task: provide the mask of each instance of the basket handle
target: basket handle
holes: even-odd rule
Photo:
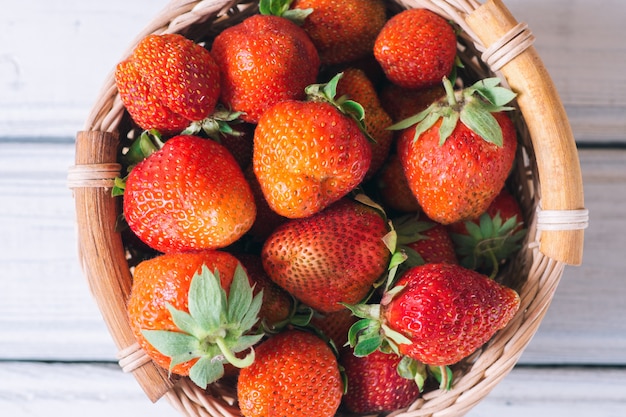
[[[582,261],[584,230],[586,226],[586,211],[584,207],[582,176],[574,137],[565,111],[553,82],[534,47],[528,46],[516,56],[502,65],[500,69],[512,90],[518,92],[517,101],[520,109],[524,115],[534,148],[540,182],[541,210],[548,214],[563,214],[583,221],[559,221],[560,227],[546,227],[542,228],[539,244],[540,251],[550,258],[571,265],[580,265]],[[500,0],[489,0],[466,16],[465,21],[487,49],[499,41],[519,24]]]

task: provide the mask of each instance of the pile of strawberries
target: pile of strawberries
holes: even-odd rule
[[[115,76],[119,94],[139,134],[119,157],[129,173],[116,181],[115,195],[123,195],[124,238],[135,264],[127,313],[139,344],[156,363],[176,374],[188,376],[201,388],[224,380],[237,385],[237,404],[244,416],[334,416],[340,409],[353,413],[379,413],[407,407],[426,390],[451,387],[454,365],[481,348],[515,316],[521,302],[516,292],[500,283],[500,268],[518,250],[525,231],[520,206],[505,186],[515,158],[518,139],[506,105],[516,96],[492,77],[463,86],[463,65],[457,57],[457,27],[427,9],[409,9],[391,15],[383,0],[261,0],[258,12],[202,44],[176,34],[146,36],[128,59],[118,64]]]

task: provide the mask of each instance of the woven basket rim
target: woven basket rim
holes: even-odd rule
[[[483,348],[456,368],[455,384],[450,391],[430,391],[406,409],[388,415],[400,417],[435,416],[462,416],[483,399],[511,370],[537,330],[549,306],[566,264],[577,264],[582,254],[582,232],[587,220],[582,199],[582,181],[574,140],[564,113],[556,116],[566,129],[554,141],[567,156],[561,161],[574,183],[565,191],[567,195],[554,205],[542,184],[546,177],[537,158],[544,150],[543,144],[533,143],[532,124],[548,123],[534,120],[534,114],[524,111],[522,102],[518,101],[521,116],[517,122],[523,145],[517,159],[514,187],[523,203],[529,230],[523,253],[507,267],[509,271],[523,271],[524,282],[511,283],[519,290],[522,304],[516,317]],[[112,71],[77,138],[76,161],[68,176],[76,201],[82,267],[107,326],[122,355],[120,364],[131,362],[128,355],[135,355],[141,363],[132,367],[132,372],[150,399],[155,401],[164,395],[181,414],[192,416],[232,417],[239,415],[231,387],[215,383],[205,393],[185,378],[172,379],[133,348],[134,342],[127,320],[122,312],[130,288],[131,274],[125,259],[123,243],[113,227],[120,206],[108,196],[108,190],[120,168],[116,158],[125,111],[117,92]],[[534,38],[525,24],[510,24],[504,34],[486,47],[472,25],[471,18],[484,5],[474,0],[401,0],[385,2],[396,8],[426,7],[451,20],[461,28],[465,44],[460,54],[479,71],[486,71],[497,76],[510,85],[513,79],[506,70],[508,64],[531,51],[540,69],[541,63],[532,47]],[[256,11],[256,1],[212,0],[197,1],[172,0],[136,38],[121,58],[128,56],[139,40],[151,33],[181,33],[194,39],[196,26],[203,25],[219,28],[233,23]],[[565,256],[542,247],[545,237],[557,236],[549,246],[567,245]],[[485,5],[499,13],[509,14],[500,1],[489,0]],[[551,102],[562,106],[549,78],[546,86]]]

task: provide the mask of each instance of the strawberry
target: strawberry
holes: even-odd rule
[[[453,241],[447,228],[441,224],[433,221],[419,214],[406,215],[393,220],[394,227],[398,235],[398,239],[397,243],[399,248],[407,253],[408,257],[406,264],[410,266],[415,266],[427,263],[440,263],[442,262],[455,264],[459,263],[456,253]]]
[[[309,323],[312,327],[317,329],[338,347],[345,345],[348,340],[348,332],[351,326],[356,322],[356,318],[349,309],[343,308],[340,310],[325,314],[318,313],[313,315]]]
[[[354,325],[350,338],[351,344],[355,346],[355,355],[365,355],[381,347],[383,341],[393,350],[416,361],[433,366],[445,366],[454,364],[473,353],[485,343],[499,330],[503,329],[519,310],[520,298],[516,291],[500,284],[484,275],[457,265],[445,263],[432,263],[414,267],[405,272],[394,285],[387,289],[380,304],[364,305],[353,307],[354,312],[365,320]]]
[[[380,64],[388,79],[393,83],[406,88],[423,88],[432,86],[441,82],[442,78],[449,75],[453,71],[457,50],[457,42],[454,28],[442,17],[429,10],[417,8],[404,10],[388,20],[376,39],[374,46],[374,55]]]
[[[346,96],[363,106],[365,113],[364,123],[368,133],[373,138],[375,142],[369,142],[372,149],[372,155],[370,167],[366,175],[366,179],[371,178],[380,168],[388,157],[393,139],[393,132],[387,129],[392,123],[392,119],[382,107],[376,90],[373,84],[363,70],[355,68],[348,68],[343,71],[343,74],[337,85],[337,96]]]
[[[165,34],[161,35],[149,35],[140,41],[130,57],[117,65],[115,73],[116,84],[123,104],[134,121],[144,130],[156,129],[165,134],[177,134],[193,122],[201,121],[210,115],[215,108],[220,92],[220,76],[218,67],[208,50],[179,34]]]
[[[303,99],[305,95],[304,90],[306,86],[316,81],[320,64],[317,50],[304,30],[286,18],[272,15],[257,15],[246,18],[243,22],[226,28],[215,38],[211,48],[211,53],[220,69],[221,87],[221,100],[225,106],[236,112],[242,112],[241,119],[250,123],[257,123],[263,112],[268,108],[281,101]]]
[[[351,348],[346,348],[341,351],[340,362],[344,369],[347,380],[347,391],[342,400],[347,410],[353,413],[368,414],[394,411],[409,406],[420,396],[419,388],[414,381],[400,376],[397,369],[402,357],[392,353],[384,353],[378,350],[366,356],[355,356]]]
[[[156,250],[164,252],[221,248],[233,243],[252,226],[256,213],[256,208],[251,190],[233,156],[221,145],[211,140],[185,135],[172,138],[166,142],[162,148],[135,165],[127,177],[124,192],[123,212],[130,228],[141,240]]]
[[[294,417],[333,417],[339,406],[343,391],[343,384],[335,354],[325,341],[314,334],[299,330],[286,330],[262,342],[256,349],[256,356],[253,364],[242,369],[238,378],[237,389],[238,404],[243,417],[265,417],[269,416]]]
[[[248,366],[254,359],[254,351],[249,351],[243,359],[234,355],[246,351],[259,341],[263,334],[251,335],[247,334],[257,321],[262,295],[253,296],[246,274],[236,258],[227,253],[218,251],[201,251],[184,253],[166,254],[141,262],[134,271],[132,288],[127,307],[131,328],[141,348],[159,365],[178,375],[189,375],[193,382],[203,388],[223,376],[225,363],[241,367]]]
[[[274,105],[263,114],[255,130],[253,156],[254,171],[266,200],[271,208],[280,215],[291,219],[306,217],[318,212],[346,195],[362,182],[370,166],[372,152],[362,125],[363,107],[349,100],[338,103],[334,101],[339,74],[328,83],[309,86],[307,90],[309,95],[316,98],[306,101],[289,100]]]
[[[442,84],[438,84],[431,87],[414,89],[405,88],[389,82],[382,87],[379,95],[382,106],[392,118],[394,122],[398,122],[416,114],[428,108],[431,104],[445,95],[445,91]]]
[[[271,233],[280,225],[286,222],[288,219],[280,215],[271,209],[264,196],[259,183],[254,173],[252,164],[244,172],[244,176],[250,185],[257,209],[257,214],[254,222],[248,233],[256,242],[264,242]]]
[[[377,35],[386,22],[386,13],[384,0],[370,0],[366,1],[358,0],[295,0],[292,5],[292,9],[308,9],[312,10],[301,25],[311,38],[319,53],[321,62],[324,65],[343,63],[359,59],[371,52]]]
[[[413,194],[410,188],[402,167],[399,157],[396,153],[392,153],[386,162],[376,176],[375,183],[382,202],[385,208],[404,213],[410,213],[419,211],[420,207],[416,198]]]
[[[506,262],[517,251],[521,248],[520,242],[526,235],[521,208],[514,196],[504,187],[485,211],[479,218],[452,224],[448,226],[455,245],[455,250],[460,257],[462,265],[470,269],[478,270],[493,277],[497,275],[500,265]]]
[[[410,187],[426,215],[433,220],[445,225],[474,218],[482,214],[503,187],[514,161],[517,145],[516,131],[510,118],[504,111],[512,108],[503,106],[516,95],[509,90],[499,86],[497,77],[480,81],[470,87],[455,93],[447,79],[443,82],[447,92],[447,97],[415,116],[398,123],[392,128],[403,129],[398,139],[398,152]]]
[[[391,254],[384,240],[389,231],[387,222],[377,209],[368,205],[347,198],[338,202],[321,212],[303,219],[294,219],[280,226],[267,240],[262,249],[263,265],[271,279],[305,304],[323,313],[327,313],[340,310],[344,308],[340,303],[354,304],[362,300],[370,291],[373,285],[386,271],[390,260]]]

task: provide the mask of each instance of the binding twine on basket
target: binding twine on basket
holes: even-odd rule
[[[515,26],[495,43],[494,43],[482,53],[481,58],[484,62],[488,64],[493,71],[496,72],[514,58],[533,45],[535,38],[529,29],[527,24],[522,22]]]
[[[570,210],[542,210],[540,206],[537,206],[536,214],[537,230],[583,230],[588,227],[589,219],[589,213],[588,209]]]
[[[102,164],[94,164],[76,165],[69,168],[67,179],[67,185],[70,189],[83,187],[88,188],[113,188],[115,178],[120,177],[121,165],[118,163],[104,163]]]
[[[139,345],[137,342],[126,348],[119,351],[116,356],[117,356],[118,362],[123,372],[127,373],[131,373],[138,368],[142,366],[151,360],[151,359]]]

